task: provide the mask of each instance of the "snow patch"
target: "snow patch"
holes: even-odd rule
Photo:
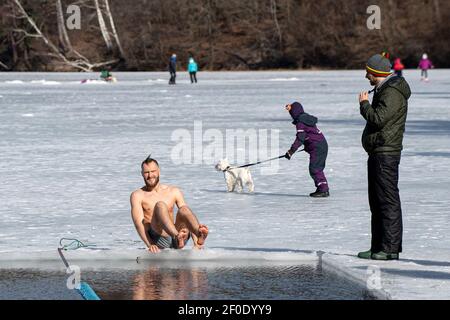
[[[10,81],[5,81],[6,84],[24,84],[24,82],[20,80],[14,80]]]
[[[270,79],[270,81],[300,81],[300,79],[295,77],[291,77],[293,78],[278,78]]]
[[[32,84],[36,84],[49,85],[60,85],[61,83],[62,82],[52,81],[48,81],[44,79],[45,80],[35,80],[31,81]]]
[[[103,85],[108,83],[102,80],[98,80],[86,79],[88,80],[84,80],[80,83],[84,84],[97,85]]]

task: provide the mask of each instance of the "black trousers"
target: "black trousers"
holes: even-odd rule
[[[172,71],[170,71],[170,77],[169,84],[176,84],[176,72]]]
[[[193,82],[197,83],[197,81],[196,72],[190,72],[190,75],[191,83],[195,83]]]
[[[402,239],[403,229],[401,205],[398,186],[399,174],[399,167],[401,156],[381,154],[369,155],[368,164],[368,184],[369,202],[372,215],[371,224],[372,238],[371,251],[376,252],[383,251],[387,253],[398,253],[402,252]]]

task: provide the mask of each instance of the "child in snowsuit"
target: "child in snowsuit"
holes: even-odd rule
[[[305,150],[310,156],[309,172],[317,188],[315,192],[310,194],[311,197],[329,197],[329,188],[327,180],[324,173],[328,151],[328,144],[322,132],[316,126],[318,119],[315,117],[304,112],[303,106],[297,102],[286,106],[286,109],[290,114],[294,121],[293,123],[296,127],[297,132],[295,141],[285,156],[289,161],[294,153],[304,144]]]
[[[428,70],[434,68],[434,67],[430,59],[429,59],[427,53],[423,54],[422,58],[419,64],[419,68],[421,69],[421,81],[425,81],[427,82],[429,81],[428,76]]]

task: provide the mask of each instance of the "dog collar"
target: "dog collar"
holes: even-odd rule
[[[229,171],[230,168],[231,170],[231,166],[229,166],[224,170],[222,171],[225,172]]]

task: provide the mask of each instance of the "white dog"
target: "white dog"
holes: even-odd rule
[[[254,185],[252,177],[249,168],[235,168],[231,167],[227,159],[220,160],[215,167],[217,171],[223,171],[226,182],[228,192],[234,192],[236,188],[239,193],[243,192],[245,186],[247,186],[249,192],[252,193],[254,192]]]

